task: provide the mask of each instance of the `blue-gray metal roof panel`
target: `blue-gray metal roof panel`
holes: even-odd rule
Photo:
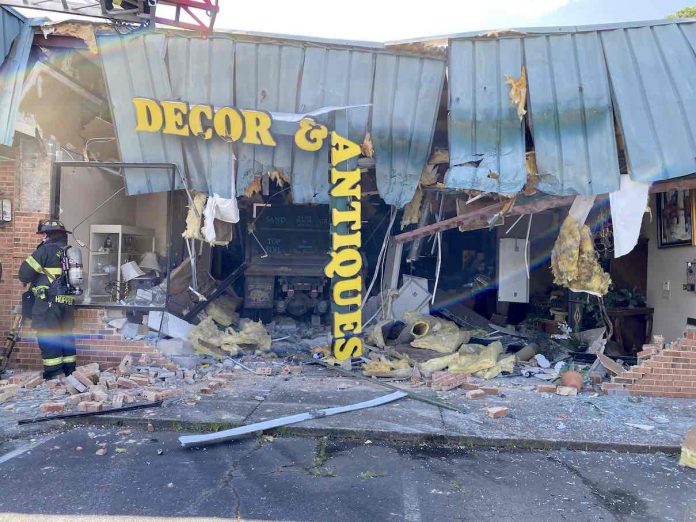
[[[694,51],[696,42],[696,24],[691,23],[616,30],[600,33],[606,58],[618,115],[624,138],[630,175],[635,180],[651,182],[682,176],[696,172],[696,126],[696,55]]]
[[[146,35],[114,36],[99,36],[97,40],[100,48],[106,83],[111,103],[111,108],[122,160],[126,162],[163,163],[175,163],[183,173],[184,162],[180,137],[154,132],[136,132],[135,110],[132,101],[133,97],[144,97],[159,100],[171,100],[173,96],[168,73],[165,62],[166,42],[164,34],[148,34]],[[164,172],[142,169],[128,169],[126,173],[126,186],[128,193],[132,195],[169,190],[170,180]]]
[[[21,28],[8,54],[0,67],[0,145],[12,146],[14,136],[15,122],[22,95],[25,75],[34,34],[32,25],[25,24]]]
[[[376,161],[376,181],[381,196],[387,204],[402,207],[412,200],[431,148],[445,73],[445,65],[442,61],[418,57],[377,54],[374,88],[374,102],[372,118],[372,136]]]
[[[524,46],[528,77],[529,107],[539,178],[538,189],[544,192],[561,195],[607,193],[619,189],[619,171],[609,85],[600,42],[597,33],[583,33],[524,38]]]
[[[486,41],[454,41],[450,43],[449,76],[449,121],[450,167],[445,178],[445,184],[448,188],[465,189],[505,193],[515,193],[522,189],[526,181],[524,126],[509,98],[510,87],[505,80],[506,74],[515,79],[520,77],[523,61],[521,39],[507,39]]]
[[[207,141],[199,137],[183,138],[135,132],[135,118],[131,98],[136,96],[240,107],[296,117],[320,109],[332,108],[314,118],[328,124],[336,107],[347,107],[348,138],[361,143],[367,131],[387,139],[375,140],[378,183],[385,201],[402,206],[410,202],[429,154],[444,77],[445,61],[428,58],[392,55],[367,49],[328,48],[313,44],[245,42],[223,37],[203,39],[155,33],[145,37],[100,37],[99,40],[123,161],[140,161],[173,161],[187,167],[192,187],[229,198],[235,193],[233,184],[236,159],[236,193],[241,196],[257,176],[277,169],[290,179],[294,203],[324,203],[328,201],[329,179],[328,148],[312,153],[298,149],[282,121],[275,121],[272,130],[277,145],[273,147],[223,143],[217,136]],[[167,189],[145,173],[134,176],[127,174],[129,193]],[[133,78],[137,70],[141,78]]]
[[[528,117],[540,178],[538,189],[551,194],[599,194],[619,189],[619,170],[614,126],[615,114],[623,135],[629,172],[633,179],[651,182],[683,176],[696,172],[696,23],[687,20],[652,23],[603,26],[600,30],[547,30],[545,35],[505,35],[499,38],[464,38],[450,41],[450,168],[445,179],[446,187],[501,192],[517,192],[527,179],[524,158],[524,129],[513,124],[518,120],[508,96],[510,87],[504,83],[505,74],[519,78],[519,60],[525,64],[528,74]]]
[[[9,53],[13,43],[19,34],[21,29],[25,24],[21,19],[7,9],[0,7],[0,63],[2,63]]]

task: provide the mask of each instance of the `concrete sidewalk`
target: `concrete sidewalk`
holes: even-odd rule
[[[574,449],[600,451],[611,450],[637,452],[678,452],[685,433],[696,424],[696,400],[617,397],[584,393],[574,397],[564,397],[534,391],[537,380],[507,377],[484,382],[499,387],[499,396],[489,395],[479,399],[466,399],[465,391],[435,392],[428,389],[410,387],[407,382],[393,384],[429,397],[441,399],[467,410],[465,414],[443,409],[408,398],[384,406],[291,425],[281,431],[289,435],[332,436],[345,438],[415,442],[431,442],[444,444],[535,449]],[[171,429],[182,432],[216,431],[311,410],[365,401],[391,392],[378,385],[341,376],[329,369],[308,365],[302,375],[265,377],[238,370],[230,385],[211,396],[199,395],[170,401],[160,408],[86,418],[71,422],[136,426],[152,423],[157,429]],[[491,406],[507,406],[511,411],[506,418],[490,419],[483,409]]]

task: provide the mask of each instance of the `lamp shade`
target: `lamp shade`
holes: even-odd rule
[[[161,272],[161,267],[158,260],[157,254],[154,252],[147,252],[143,255],[140,265],[141,269],[152,270],[157,272]]]
[[[128,282],[133,279],[140,276],[144,275],[144,273],[135,261],[131,261],[121,265],[122,274],[124,282]]]

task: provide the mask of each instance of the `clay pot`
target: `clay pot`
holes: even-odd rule
[[[583,378],[581,374],[576,371],[565,371],[561,376],[561,382],[563,386],[571,387],[576,388],[578,392],[582,390],[583,384]]]

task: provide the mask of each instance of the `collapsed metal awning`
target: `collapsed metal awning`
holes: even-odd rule
[[[318,42],[276,42],[217,35],[206,39],[154,32],[146,35],[124,36],[102,36],[98,38],[122,159],[131,162],[170,161],[188,172],[193,188],[226,197],[243,194],[256,177],[278,170],[290,179],[294,203],[328,203],[328,150],[310,153],[295,148],[291,137],[278,128],[278,144],[274,148],[211,140],[135,132],[135,116],[131,101],[135,96],[162,100],[177,99],[189,102],[263,110],[271,113],[300,115],[328,107],[352,107],[347,110],[349,139],[361,143],[367,132],[371,132],[375,150],[377,183],[382,197],[387,203],[402,207],[411,200],[430,151],[444,78],[445,60],[385,52],[382,45],[356,47],[335,45]],[[166,190],[166,184],[142,172],[128,172],[126,176],[129,194]],[[326,114],[316,119],[327,121]]]
[[[653,182],[696,173],[696,89],[693,79],[696,75],[696,24],[692,19],[611,25],[603,27],[518,30],[502,33],[482,34],[450,39],[450,100],[450,167],[445,180],[446,187],[505,193],[517,193],[527,181],[524,150],[535,149],[539,179],[537,188],[544,192],[558,195],[599,194],[618,190],[620,170],[615,135],[615,116],[623,141],[628,172],[635,181]],[[529,136],[509,96],[511,83],[520,78],[524,66],[527,75]]]
[[[44,19],[27,20],[10,8],[0,7],[0,145],[11,146],[13,141],[17,113],[21,99],[26,70],[34,34],[33,26],[42,23]]]

